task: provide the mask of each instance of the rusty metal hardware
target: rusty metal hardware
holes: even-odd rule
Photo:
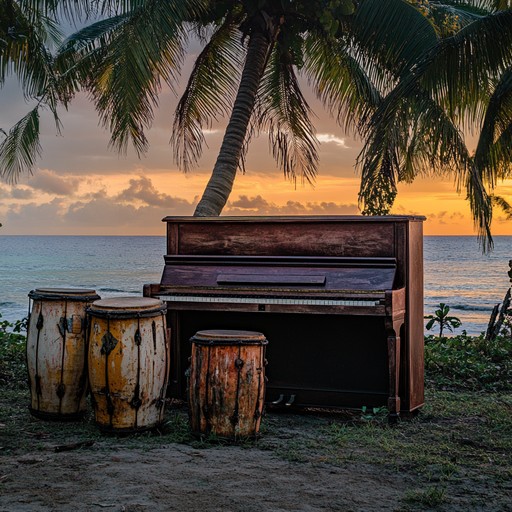
[[[106,355],[108,356],[116,346],[118,342],[118,340],[109,332],[108,332],[102,337],[102,341],[101,354]]]

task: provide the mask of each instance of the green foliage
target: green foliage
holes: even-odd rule
[[[26,377],[27,377],[25,356],[26,338],[22,333],[26,328],[26,319],[16,321],[15,323],[11,323],[6,320],[1,320],[2,316],[0,312],[0,387],[5,386],[11,388],[18,388],[26,386]]]
[[[448,315],[450,308],[449,306],[443,303],[439,303],[439,308],[435,311],[434,315],[428,315],[423,318],[429,319],[425,327],[429,330],[437,323],[439,326],[439,336],[442,337],[445,328],[452,332],[453,332],[453,328],[457,328],[461,326],[461,322],[459,318]]]
[[[416,490],[408,491],[405,497],[405,501],[411,503],[419,504],[430,507],[435,507],[442,504],[446,501],[446,489],[435,486],[429,488],[425,490]]]
[[[493,340],[486,340],[483,334],[477,337],[472,337],[464,334],[448,338],[429,336],[425,337],[425,357],[426,377],[429,382],[440,388],[446,388],[489,391],[512,391],[512,338],[500,336]]]

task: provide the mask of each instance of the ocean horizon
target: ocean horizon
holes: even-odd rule
[[[0,235],[0,311],[3,320],[14,321],[26,317],[28,310],[28,293],[35,288],[92,288],[103,298],[125,295],[141,296],[143,284],[160,282],[163,267],[166,242],[165,236],[140,236],[118,235],[114,236],[74,235]],[[454,330],[456,334],[466,330],[468,334],[478,334],[486,329],[493,306],[501,302],[510,285],[507,273],[509,260],[512,260],[512,236],[496,236],[494,251],[486,255],[482,254],[475,236],[424,236],[424,314],[432,314],[440,302],[450,305],[452,315],[462,319],[461,328]]]

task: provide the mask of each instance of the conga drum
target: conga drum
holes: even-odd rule
[[[96,424],[103,432],[135,432],[151,429],[158,426],[163,420],[165,397],[169,367],[169,348],[166,332],[165,314],[166,305],[158,299],[138,297],[120,297],[95,301],[88,310],[89,318],[89,350],[88,355],[89,383]]]
[[[30,410],[33,415],[42,419],[65,420],[76,420],[81,418],[86,410],[87,373],[86,364],[87,355],[86,342],[86,308],[88,304],[100,298],[94,290],[65,289],[61,288],[44,289],[34,289],[29,294],[29,317],[27,335],[26,355],[31,401]]]
[[[265,385],[265,349],[267,342],[264,335],[258,332],[231,330],[204,330],[196,333],[191,339],[192,348],[188,390],[189,410],[191,429],[195,434],[214,434],[219,437],[234,439],[257,436],[259,430],[264,403]]]

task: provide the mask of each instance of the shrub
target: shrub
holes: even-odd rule
[[[1,320],[2,316],[0,312],[0,386],[4,386],[12,388],[18,388],[26,386],[27,377],[26,364],[26,336],[21,333],[26,330],[26,319],[16,321],[15,323],[11,323],[6,320]]]
[[[472,390],[499,391],[512,391],[512,338],[507,336],[500,336],[492,340],[485,340],[484,335],[476,336],[469,336],[465,333],[449,338],[445,337],[425,336],[425,364],[427,381],[438,387]]]

